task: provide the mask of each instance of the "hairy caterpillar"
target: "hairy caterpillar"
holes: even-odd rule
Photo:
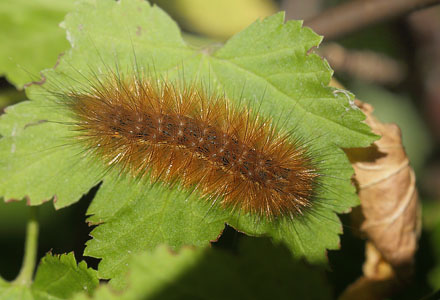
[[[79,139],[110,167],[115,166],[135,177],[141,178],[147,175],[154,181],[160,180],[170,184],[180,183],[187,188],[193,188],[213,203],[220,202],[221,206],[270,218],[284,216],[293,217],[312,205],[314,189],[319,177],[319,172],[306,148],[288,134],[279,132],[271,121],[260,116],[247,108],[238,108],[223,96],[210,95],[197,85],[184,86],[180,84],[176,85],[163,79],[154,81],[148,77],[133,75],[126,77],[112,73],[90,86],[89,90],[71,91],[63,97],[76,122],[73,129],[79,132]]]

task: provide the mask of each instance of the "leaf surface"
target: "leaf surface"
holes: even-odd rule
[[[143,1],[127,0],[116,2],[109,0],[81,1],[76,10],[67,16],[64,24],[73,47],[64,55],[56,69],[44,71],[46,82],[42,87],[34,86],[27,90],[31,101],[11,107],[0,120],[0,171],[9,175],[5,181],[0,183],[0,193],[5,199],[29,197],[32,205],[36,205],[56,195],[56,207],[60,208],[72,204],[102,179],[102,184],[88,211],[91,216],[89,222],[100,225],[92,232],[93,239],[87,243],[86,254],[102,259],[99,268],[100,278],[112,278],[115,286],[122,287],[129,259],[134,253],[166,243],[176,250],[183,245],[203,246],[217,239],[226,223],[249,235],[268,236],[286,245],[295,257],[305,257],[311,262],[326,263],[326,249],[337,249],[342,228],[336,213],[346,212],[359,202],[350,181],[353,171],[341,147],[361,147],[369,145],[376,137],[363,122],[365,117],[352,103],[353,96],[348,92],[328,87],[332,72],[327,63],[309,50],[319,45],[321,38],[297,21],[284,22],[284,15],[280,13],[252,25],[232,38],[220,49],[211,48],[195,49],[184,43],[177,25],[160,9]],[[232,213],[200,199],[196,192],[190,193],[177,186],[171,189],[162,183],[152,185],[146,180],[135,180],[101,164],[99,158],[91,157],[72,140],[68,124],[72,116],[49,99],[46,89],[60,91],[85,87],[90,80],[112,71],[127,73],[136,70],[153,73],[158,78],[199,82],[216,92],[225,93],[231,101],[259,109],[262,115],[270,117],[287,131],[294,130],[294,136],[306,141],[312,154],[320,161],[323,183],[319,187],[311,209],[295,219],[281,218],[273,221],[244,214]]]

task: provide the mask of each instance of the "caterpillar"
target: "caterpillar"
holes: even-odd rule
[[[239,107],[223,96],[210,93],[197,84],[174,83],[164,79],[155,79],[142,75],[124,76],[111,72],[85,89],[68,91],[64,97],[64,101],[74,118],[74,130],[78,132],[78,139],[109,167],[117,167],[137,178],[147,178],[153,181],[161,181],[170,185],[181,184],[184,188],[197,190],[203,198],[222,207],[271,219],[286,216],[293,218],[311,206],[315,188],[320,176],[318,167],[305,147],[288,133],[284,133],[277,128],[272,120],[261,116],[247,107]]]

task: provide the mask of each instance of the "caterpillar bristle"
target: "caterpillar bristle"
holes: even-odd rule
[[[289,132],[283,132],[271,120],[253,112],[251,108],[235,104],[223,95],[212,94],[198,84],[184,84],[137,74],[128,76],[110,73],[92,84],[89,89],[70,90],[63,99],[75,118],[74,126],[78,139],[110,168],[116,167],[136,178],[145,178],[153,182],[160,181],[172,186],[178,184],[191,191],[195,188],[205,200],[222,207],[271,219],[282,217],[292,218],[301,214],[312,205],[316,185],[320,178],[318,167],[306,147]]]

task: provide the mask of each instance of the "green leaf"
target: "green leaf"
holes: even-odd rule
[[[330,290],[321,271],[297,261],[293,261],[288,250],[283,247],[275,247],[265,239],[260,240],[246,240],[241,243],[237,254],[233,255],[228,252],[210,248],[198,249],[182,248],[178,253],[174,253],[164,246],[159,246],[155,250],[134,256],[130,258],[127,289],[122,292],[116,292],[106,285],[97,289],[92,299],[205,299],[292,299],[292,295],[297,299],[332,299]],[[83,296],[78,296],[75,300],[90,298]]]
[[[195,50],[183,42],[178,27],[165,13],[143,1],[133,0],[99,0],[81,2],[76,11],[66,17],[65,26],[73,48],[64,55],[56,69],[44,71],[46,82],[43,88],[59,91],[87,86],[88,81],[117,68],[121,72],[131,72],[136,67],[173,80],[200,81],[214,91],[224,92],[233,101],[259,107],[260,113],[279,121],[288,130],[295,130],[295,136],[309,142],[310,151],[320,161],[323,183],[319,188],[312,209],[293,220],[284,217],[273,221],[244,214],[235,214],[201,200],[196,192],[190,193],[178,186],[172,189],[162,184],[151,185],[146,181],[127,178],[116,170],[109,170],[70,139],[68,122],[72,120],[68,112],[58,107],[38,85],[26,90],[33,101],[11,107],[0,120],[0,133],[4,136],[0,141],[0,171],[9,175],[0,185],[0,193],[5,199],[29,197],[34,206],[56,195],[58,208],[72,204],[102,179],[103,183],[89,209],[91,223],[100,224],[92,233],[93,239],[87,243],[86,254],[102,259],[99,268],[100,278],[113,278],[115,286],[122,287],[124,283],[123,277],[131,255],[145,249],[154,249],[158,244],[168,243],[173,250],[185,245],[201,246],[218,239],[225,222],[248,235],[269,236],[287,246],[295,257],[306,257],[310,262],[326,263],[326,249],[337,249],[342,228],[336,213],[346,212],[359,201],[351,184],[352,168],[340,147],[361,147],[369,145],[376,137],[362,121],[366,118],[352,103],[353,97],[350,93],[328,87],[332,72],[327,63],[309,50],[319,44],[321,38],[297,21],[284,22],[284,14],[278,14],[253,24],[211,55],[212,49]]]
[[[77,293],[84,292],[90,295],[98,285],[99,281],[95,270],[87,268],[86,262],[80,262],[77,266],[73,253],[68,254],[53,256],[49,253],[42,259],[37,271],[35,279],[31,286],[27,286],[14,282],[9,283],[0,278],[0,298],[3,299],[41,300],[70,299]]]
[[[69,10],[73,8],[73,0],[7,0],[0,2],[0,39],[3,45],[0,49],[0,76],[6,76],[8,80],[19,88],[23,87],[24,84],[33,80],[40,70],[55,65],[58,55],[62,52],[68,49],[69,44],[65,37],[65,33],[58,25]]]

